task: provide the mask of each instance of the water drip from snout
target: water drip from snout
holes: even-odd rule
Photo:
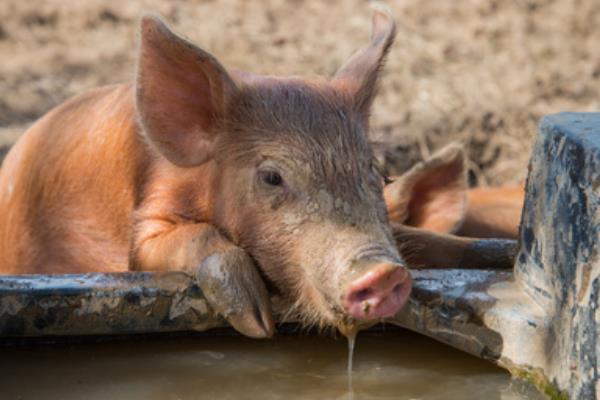
[[[347,337],[348,343],[348,355],[347,372],[350,379],[351,379],[353,370],[353,365],[354,351],[357,332],[355,331],[352,335]]]
[[[347,374],[347,380],[348,400],[354,400],[353,375],[353,364],[354,352],[357,334],[359,330],[358,326],[354,324],[344,324],[338,328],[343,335],[347,338],[348,344]]]
[[[353,364],[354,352],[356,337],[358,330],[354,330],[351,335],[347,336],[348,344],[348,354],[347,375],[348,379],[347,384],[348,396],[348,400],[354,400],[354,391],[352,378],[353,376]]]

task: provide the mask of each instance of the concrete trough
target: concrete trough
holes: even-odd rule
[[[506,368],[515,376],[532,381],[551,398],[600,399],[598,375],[600,311],[598,307],[600,288],[600,263],[597,246],[600,235],[600,217],[598,211],[600,187],[600,114],[563,113],[546,117],[542,120],[530,166],[521,232],[521,245],[514,271],[462,270],[413,270],[414,290],[408,305],[400,314],[386,321],[426,335]],[[208,305],[195,282],[184,274],[123,273],[52,276],[0,276],[0,337],[9,338],[166,332],[190,330],[202,331],[227,325]]]

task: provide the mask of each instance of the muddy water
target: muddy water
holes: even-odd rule
[[[131,341],[118,343],[41,346],[25,348],[0,348],[0,399],[5,400],[59,400],[122,400],[253,399],[407,399],[478,399],[542,399],[532,388],[513,380],[503,371],[487,363],[411,333],[410,332],[361,333],[357,338],[351,388],[348,387],[347,364],[348,347],[345,338],[281,336],[271,341],[258,341],[237,337],[201,337]]]

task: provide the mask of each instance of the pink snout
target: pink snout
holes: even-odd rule
[[[349,284],[342,299],[343,305],[347,312],[356,319],[366,321],[393,316],[403,307],[407,300],[411,291],[412,285],[412,281],[409,273],[407,269],[392,263],[380,263],[369,269],[366,273]]]

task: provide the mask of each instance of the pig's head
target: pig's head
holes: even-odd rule
[[[379,72],[395,33],[393,20],[385,10],[374,14],[372,42],[352,57],[330,80],[268,77],[239,72],[229,72],[211,55],[176,36],[156,17],[143,18],[137,89],[137,106],[145,134],[162,155],[179,167],[194,168],[209,162],[214,164],[212,222],[254,258],[262,272],[275,289],[291,301],[298,316],[310,325],[343,327],[366,324],[396,314],[406,301],[411,289],[411,279],[390,232],[383,195],[384,178],[376,168],[367,137],[369,113]]]

